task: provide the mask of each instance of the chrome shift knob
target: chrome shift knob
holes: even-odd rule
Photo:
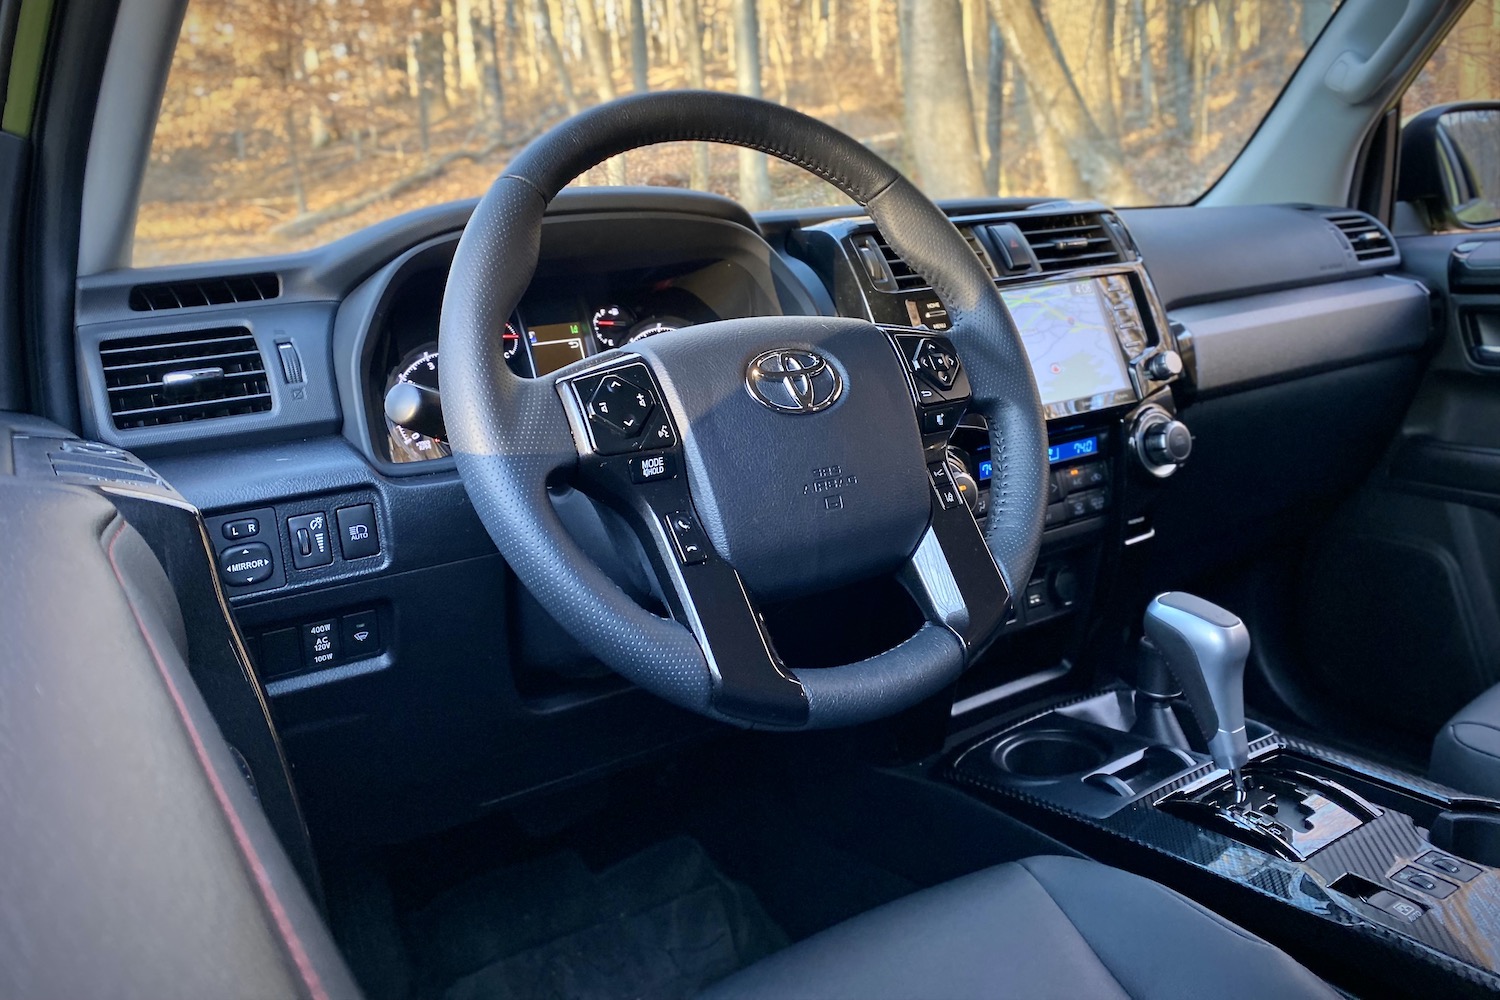
[[[1230,771],[1239,785],[1241,768],[1248,762],[1249,754],[1243,692],[1243,674],[1250,647],[1249,631],[1238,617],[1212,603],[1187,593],[1169,592],[1157,596],[1145,610],[1144,631],[1158,649],[1180,686],[1216,764]]]

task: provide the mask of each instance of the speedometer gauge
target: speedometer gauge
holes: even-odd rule
[[[632,328],[629,334],[629,341],[637,341],[661,333],[667,332],[691,325],[688,321],[674,316],[649,317]]]
[[[385,418],[389,435],[389,448],[392,462],[405,463],[449,456],[452,451],[444,439],[415,412],[411,423],[421,425],[427,434],[395,421],[387,414]],[[425,390],[418,399],[434,394],[439,388],[438,366],[439,354],[435,343],[418,349],[405,357],[389,375],[385,389],[387,397],[395,386],[405,384]]]

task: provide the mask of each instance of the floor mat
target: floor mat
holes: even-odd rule
[[[723,875],[695,840],[681,837],[659,843],[599,873],[591,872],[576,853],[563,852],[498,869],[458,886],[407,918],[406,933],[420,978],[417,996],[447,1000],[535,1000],[558,997],[603,1000],[638,997],[665,998],[690,997],[709,984],[787,945],[787,939],[748,889]]]

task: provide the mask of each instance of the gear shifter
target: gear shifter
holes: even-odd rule
[[[1145,611],[1144,631],[1159,650],[1181,689],[1215,763],[1231,773],[1238,796],[1244,795],[1242,769],[1250,758],[1243,695],[1243,673],[1250,646],[1249,632],[1237,616],[1205,600],[1182,592],[1167,592],[1156,597]]]

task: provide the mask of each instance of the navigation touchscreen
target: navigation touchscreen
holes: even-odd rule
[[[1098,279],[1049,283],[1003,290],[1003,296],[1026,347],[1048,418],[1133,402],[1136,398],[1118,339],[1104,303],[1103,290]]]

